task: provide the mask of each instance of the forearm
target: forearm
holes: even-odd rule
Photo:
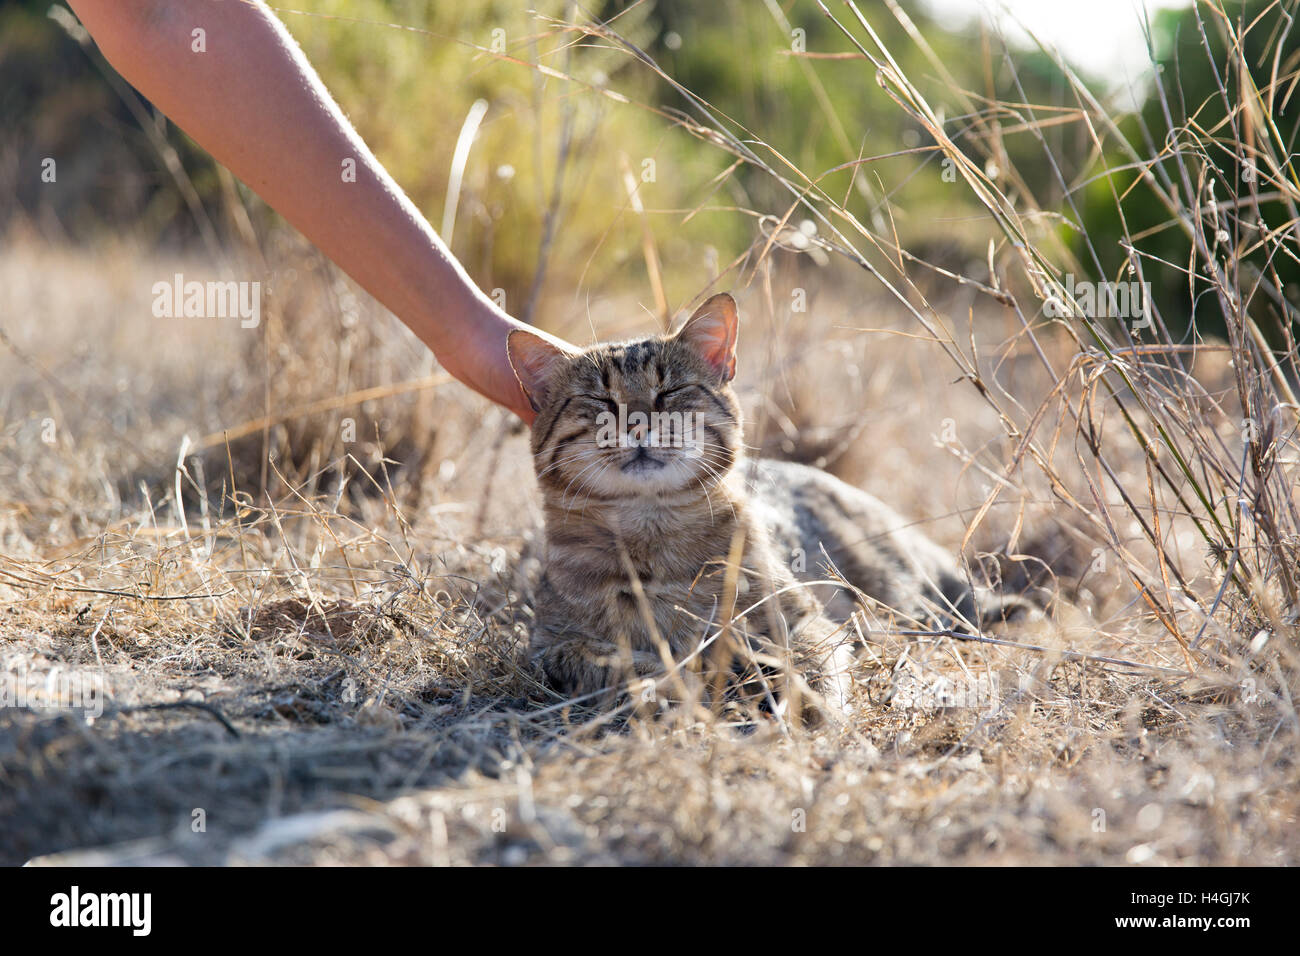
[[[529,421],[533,415],[508,363],[504,339],[518,325],[477,288],[426,221],[360,140],[286,30],[260,2],[197,0],[69,0],[113,67],[127,80],[415,332],[454,376]],[[194,29],[203,28],[206,52],[192,51]],[[355,162],[355,175],[344,175],[346,159]]]

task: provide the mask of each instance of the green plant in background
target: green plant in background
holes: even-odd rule
[[[812,193],[823,193],[890,247],[863,250],[882,269],[899,251],[967,273],[983,258],[985,219],[926,130],[897,109],[814,2],[609,0],[582,12],[563,0],[531,7],[493,0],[454,5],[412,0],[305,0],[280,14],[371,147],[435,225],[442,223],[455,144],[474,102],[487,104],[459,186],[454,250],[484,289],[502,291],[508,310],[544,323],[574,318],[589,297],[629,292],[647,304],[664,287],[656,311],[679,307],[732,263],[749,263],[793,198],[758,166],[701,146],[701,104],[740,142]],[[1161,79],[1136,113],[1115,118],[1114,134],[1078,123],[1080,102],[1051,56],[1031,49],[1009,57],[997,38],[971,26],[936,22],[915,5],[885,0],[878,32],[905,74],[934,91],[946,132],[1023,214],[1039,240],[1063,243],[1082,274],[1113,280],[1130,264],[1124,236],[1140,237],[1155,300],[1172,329],[1189,328],[1196,298],[1183,305],[1194,241],[1169,208],[1184,175],[1167,147],[1171,136],[1197,141],[1202,161],[1186,171],[1207,200],[1254,176],[1264,230],[1290,229],[1296,187],[1284,171],[1232,149],[1234,124],[1219,87],[1236,99],[1248,74],[1234,68],[1221,18],[1206,6],[1159,13],[1151,35]],[[246,189],[238,191],[182,133],[153,119],[148,107],[50,15],[47,0],[23,0],[0,12],[0,121],[10,132],[0,150],[0,230],[28,221],[57,240],[92,241],[107,229],[173,247],[215,233],[232,240],[230,203],[241,200],[264,236],[278,223]],[[1223,7],[1241,27],[1250,83],[1257,91],[1294,68],[1300,49],[1279,3],[1252,0]],[[1296,256],[1235,233],[1241,267],[1260,278],[1251,306],[1274,345],[1285,345],[1300,272]],[[1273,151],[1284,157],[1298,131],[1288,90],[1252,99],[1272,117]],[[44,156],[58,156],[65,187],[53,193],[22,176]],[[1222,316],[1201,309],[1195,316],[1200,333],[1224,334]],[[178,182],[159,155],[160,139],[176,156],[186,182]]]
[[[1117,125],[1122,138],[1155,158],[1136,169],[1120,149],[1108,149],[1107,161],[1114,174],[1093,179],[1083,192],[1081,230],[1073,233],[1073,246],[1081,260],[1091,261],[1093,253],[1107,277],[1114,278],[1129,264],[1126,236],[1139,243],[1154,297],[1171,329],[1224,337],[1227,329],[1205,276],[1205,257],[1185,221],[1197,218],[1197,203],[1216,253],[1229,249],[1249,298],[1248,308],[1275,346],[1289,346],[1296,305],[1300,300],[1300,263],[1295,236],[1299,187],[1291,161],[1300,127],[1294,80],[1286,80],[1300,64],[1300,43],[1292,24],[1296,4],[1261,0],[1225,0],[1221,12],[1207,4],[1159,12],[1152,25],[1151,39],[1158,75],[1139,111]],[[1142,179],[1147,169],[1156,180],[1156,190]],[[1219,209],[1219,200],[1244,199]],[[1268,241],[1289,234],[1287,243]],[[1170,197],[1184,220],[1171,211]]]
[[[783,208],[790,200],[749,164],[737,165],[699,144],[698,118],[679,89],[643,67],[641,50],[713,108],[742,141],[753,135],[780,153],[764,152],[769,163],[792,162],[878,230],[921,245],[961,239],[963,217],[973,209],[943,177],[926,141],[850,63],[818,57],[832,34],[813,4],[764,2],[686,3],[669,0],[604,3],[590,23],[614,25],[620,43],[583,28],[587,16],[561,0],[529,9],[514,3],[433,4],[417,0],[306,0],[278,12],[374,151],[435,225],[442,221],[454,146],[473,103],[488,104],[460,186],[454,248],[486,290],[502,289],[509,309],[540,321],[573,311],[586,297],[631,290],[640,300],[662,278],[666,308],[677,308],[764,237],[758,217]],[[52,153],[84,172],[56,200],[16,180],[17,203],[0,212],[0,227],[18,215],[53,227],[52,238],[93,241],[107,229],[174,247],[211,231],[233,240],[231,202],[246,204],[261,235],[277,222],[246,189],[237,193],[209,159],[122,84],[88,44],[80,46],[39,0],[6,9],[0,63],[12,169],[30,168],[32,157]],[[946,62],[961,63],[966,41],[918,19]],[[175,149],[186,183],[173,182],[158,149]]]
[[[198,210],[187,204],[150,137],[156,132],[141,123],[140,102],[97,56],[88,56],[88,50],[64,24],[77,27],[67,7],[47,0],[25,0],[0,7],[0,184],[0,235],[15,229],[34,228],[52,241],[85,241],[97,238],[106,230],[129,231],[147,243],[182,244],[197,241],[200,229],[196,215],[205,220],[218,212],[215,201]],[[212,200],[218,195],[214,165],[208,156],[180,136],[163,136],[185,173]],[[59,189],[50,189],[41,179],[42,162],[56,161]]]

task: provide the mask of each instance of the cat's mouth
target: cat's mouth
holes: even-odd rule
[[[645,446],[637,447],[634,455],[621,465],[620,471],[627,473],[636,473],[659,470],[666,466],[666,462],[650,455]]]

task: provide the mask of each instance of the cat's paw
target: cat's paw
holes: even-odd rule
[[[620,648],[606,641],[572,640],[557,643],[542,649],[536,656],[548,681],[554,689],[568,697],[604,698],[627,690],[629,685],[662,672],[663,668],[660,658],[651,652]]]
[[[1009,624],[1021,625],[1030,624],[1045,619],[1044,609],[1030,595],[1002,595],[989,592],[981,597],[979,611],[979,625],[982,630],[998,625]]]

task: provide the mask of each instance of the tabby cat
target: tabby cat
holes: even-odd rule
[[[851,646],[844,623],[857,603],[852,590],[833,587],[824,605],[795,580],[826,581],[826,559],[847,582],[911,622],[978,621],[977,598],[951,556],[877,499],[820,470],[799,464],[743,457],[741,412],[730,382],[735,374],[738,315],[733,297],[723,292],[707,300],[676,334],[572,350],[525,330],[514,330],[508,340],[509,359],[537,415],[531,430],[531,449],[544,503],[547,549],[530,646],[552,686],[568,695],[598,697],[616,693],[637,678],[659,674],[676,662],[705,689],[722,673],[731,688],[748,688],[767,700],[828,701],[833,710],[845,705]]]

